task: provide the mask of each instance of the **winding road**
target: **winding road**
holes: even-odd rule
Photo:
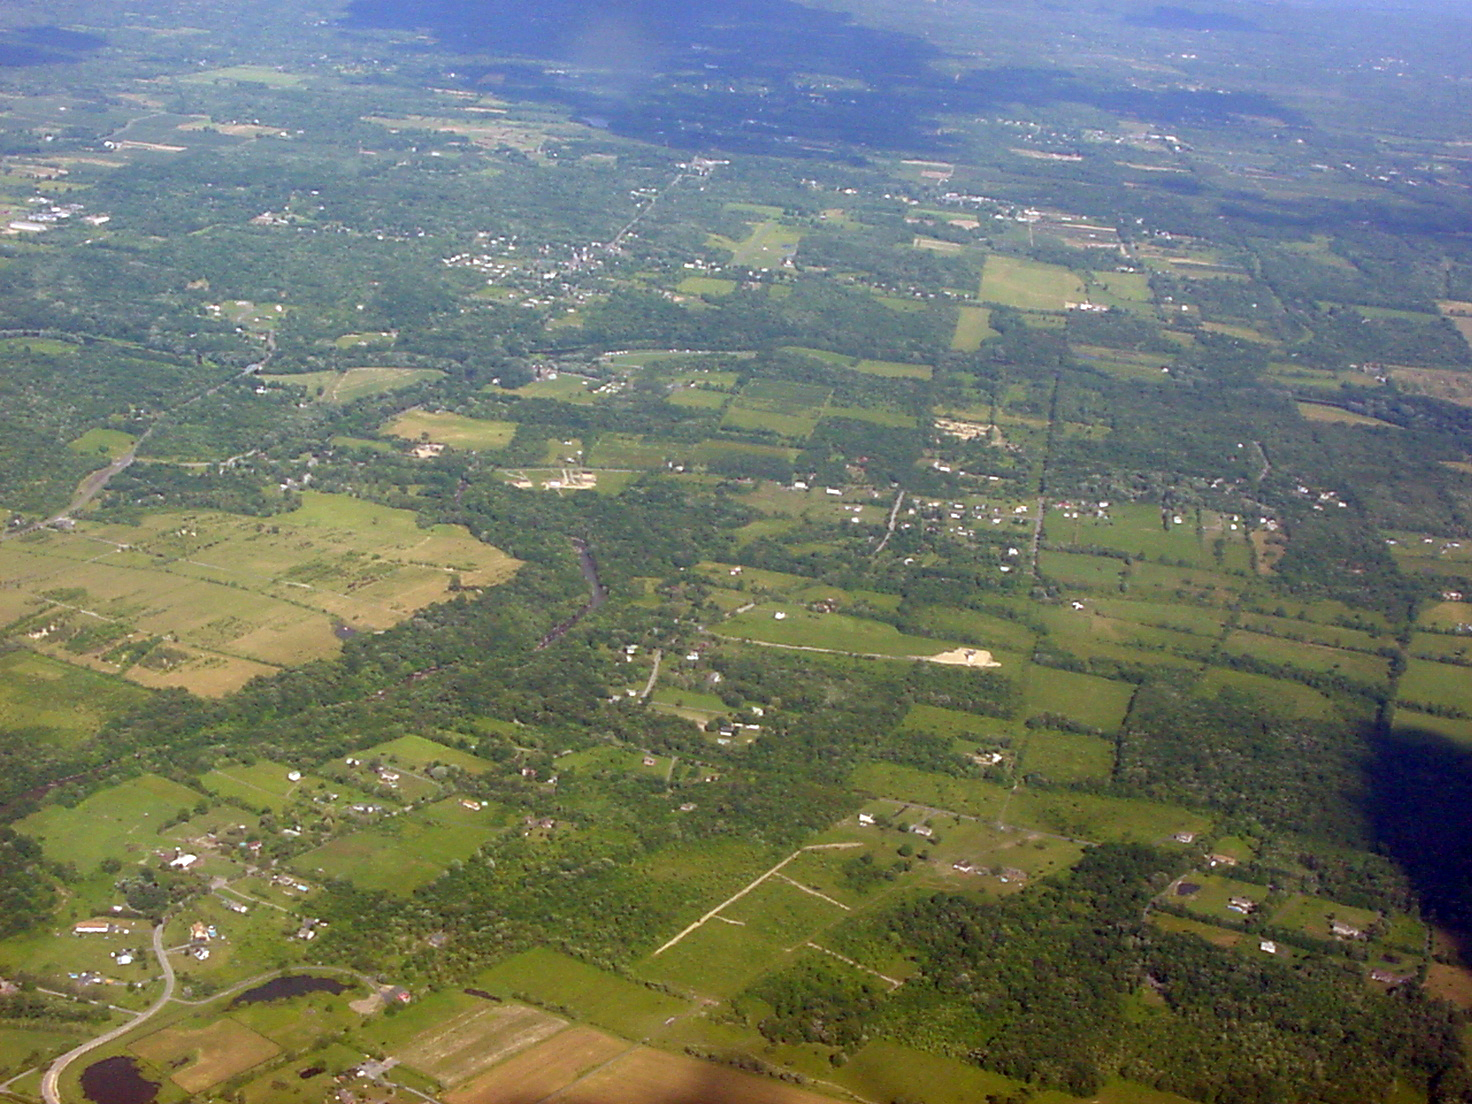
[[[74,1048],[54,1060],[43,1076],[41,1084],[42,1097],[47,1104],[62,1104],[59,1088],[60,1077],[77,1058],[117,1039],[156,1014],[172,999],[176,983],[175,973],[163,944],[165,925],[161,922],[152,931],[152,948],[165,981],[163,991],[150,1006],[125,1023]]]

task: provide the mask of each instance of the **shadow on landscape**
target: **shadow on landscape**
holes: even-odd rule
[[[1380,736],[1374,744],[1367,790],[1367,813],[1377,844],[1407,872],[1429,919],[1452,935],[1464,955],[1472,954],[1472,750],[1438,734],[1415,728],[1396,727]]]
[[[96,35],[49,26],[31,26],[0,31],[0,67],[17,67],[60,63],[79,60],[82,55],[94,52],[106,45],[106,40]]]

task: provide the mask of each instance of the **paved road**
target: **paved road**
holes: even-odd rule
[[[164,980],[163,990],[154,1003],[127,1022],[70,1050],[56,1059],[44,1074],[41,1086],[43,1098],[47,1104],[62,1104],[59,1088],[60,1078],[71,1063],[85,1054],[109,1043],[125,1034],[160,1011],[172,998],[176,982],[174,971],[163,945],[164,923],[153,928],[152,947]]]

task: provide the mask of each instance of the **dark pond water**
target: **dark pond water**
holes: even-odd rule
[[[301,975],[294,975],[274,979],[246,991],[234,998],[230,1005],[252,1004],[290,998],[317,992],[326,992],[336,995],[352,989],[352,985],[330,978]]]
[[[97,1104],[149,1104],[157,1095],[161,1084],[144,1079],[134,1059],[120,1056],[102,1060],[89,1066],[82,1072],[80,1080],[84,1096]]]

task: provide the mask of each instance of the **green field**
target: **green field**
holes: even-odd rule
[[[381,432],[412,441],[429,441],[456,448],[498,450],[510,444],[516,429],[515,423],[472,418],[448,412],[432,412],[418,409],[408,411],[381,427]]]
[[[218,695],[278,667],[337,653],[349,632],[386,628],[450,593],[453,575],[466,587],[492,586],[510,577],[517,563],[457,526],[419,527],[413,511],[392,509],[347,496],[305,491],[299,509],[273,517],[269,525],[259,519],[214,511],[153,513],[137,525],[82,523],[72,532],[48,533],[0,546],[0,570],[13,584],[0,599],[16,633],[27,633],[30,647],[153,687],[182,686],[201,694]]]
[[[1046,831],[1096,842],[1133,842],[1158,843],[1181,831],[1203,832],[1209,823],[1204,817],[1179,807],[1137,799],[1114,798],[1086,793],[1021,790],[1008,807],[1007,821],[1020,827]]]
[[[973,352],[979,349],[982,343],[989,338],[997,335],[990,325],[990,310],[984,307],[964,306],[959,308],[957,322],[950,346],[953,351],[964,352]]]
[[[17,822],[16,829],[39,840],[47,857],[59,862],[70,862],[86,873],[106,858],[110,857],[136,862],[159,843],[157,834],[165,821],[205,800],[202,793],[157,775],[145,774],[92,794],[72,808],[51,804]]]
[[[200,776],[200,784],[213,794],[242,802],[250,808],[267,808],[280,811],[294,794],[305,787],[319,783],[319,779],[306,775],[293,782],[287,777],[293,768],[266,760],[259,760],[249,766],[233,763]]]
[[[1043,729],[1029,731],[1020,770],[1024,776],[1039,774],[1050,781],[1067,783],[1107,778],[1114,767],[1115,747],[1111,740],[1082,734]]]
[[[747,237],[738,242],[720,235],[711,235],[708,242],[714,247],[729,250],[732,255],[731,263],[752,268],[767,269],[781,266],[795,254],[802,235],[800,230],[786,226],[773,218],[763,222],[750,224],[753,228]]]
[[[815,613],[802,606],[782,603],[768,603],[722,622],[719,632],[723,636],[795,647],[816,648],[848,653],[902,657],[927,657],[960,647],[957,643],[905,634],[886,623],[834,613]],[[780,612],[786,615],[780,621],[775,615]]]
[[[535,1003],[571,1013],[578,1018],[632,1039],[645,1038],[670,1017],[690,1010],[688,1002],[589,965],[548,948],[537,948],[506,960],[476,976],[473,985],[499,995],[519,995]]]
[[[68,447],[74,451],[84,455],[96,455],[112,461],[124,455],[136,444],[136,438],[132,435],[116,429],[93,428],[69,443]]]
[[[855,768],[848,781],[856,790],[904,802],[912,802],[983,818],[996,818],[1008,798],[1008,789],[996,784],[969,779],[961,779],[894,764],[867,763]]]
[[[1056,713],[1106,731],[1112,731],[1122,722],[1135,689],[1133,685],[1075,672],[1032,665],[1027,670],[1025,689],[1026,708],[1032,713]]]
[[[863,374],[892,379],[916,379],[929,380],[932,376],[933,370],[932,365],[861,359],[853,367]]]
[[[1071,270],[1063,267],[994,253],[986,258],[979,294],[981,301],[1000,304],[1023,310],[1062,311],[1067,301],[1078,301],[1084,297],[1083,283]]]
[[[293,867],[308,877],[344,878],[360,888],[381,890],[403,895],[437,878],[451,862],[467,860],[502,828],[504,818],[499,809],[475,811],[464,808],[457,799],[450,799],[389,819],[379,826],[342,836],[293,860]]]
[[[261,380],[278,385],[303,388],[313,401],[343,405],[368,396],[391,393],[426,381],[443,377],[444,372],[434,369],[417,369],[386,367],[356,367],[341,371],[322,371],[290,375],[262,375]]]
[[[494,765],[488,761],[472,754],[417,735],[407,735],[378,745],[359,753],[358,758],[368,759],[377,757],[418,770],[441,764],[457,768],[473,774],[486,772]]]
[[[0,727],[13,732],[28,732],[51,747],[67,747],[95,734],[108,717],[137,706],[147,697],[143,691],[115,677],[96,674],[22,649],[0,653]]]
[[[1468,699],[1468,688],[1472,678],[1467,668],[1415,658],[1409,660],[1399,685],[1399,699],[1408,703],[1421,703],[1465,709]]]
[[[182,79],[196,83],[208,83],[222,81],[263,84],[273,88],[290,88],[303,84],[306,77],[263,65],[236,65],[191,73]]]
[[[723,296],[732,293],[737,287],[736,281],[728,279],[702,276],[690,276],[681,280],[677,286],[677,290],[685,294]]]

